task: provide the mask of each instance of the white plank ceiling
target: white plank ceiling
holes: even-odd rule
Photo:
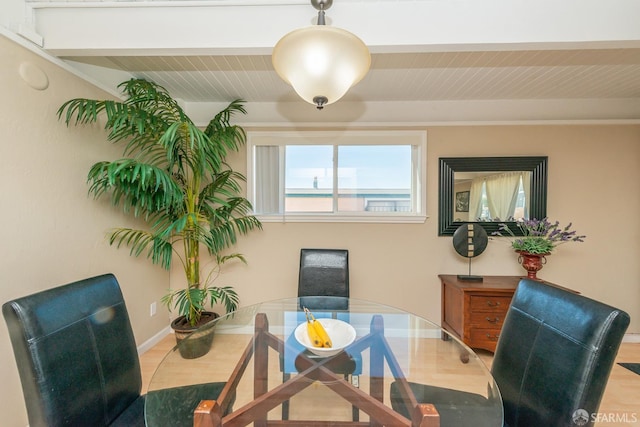
[[[534,15],[526,2],[495,0],[486,2],[465,0],[382,0],[374,1],[336,0],[327,15],[365,40],[372,50],[371,72],[341,100],[319,112],[309,104],[301,103],[294,91],[277,76],[271,64],[270,49],[281,35],[312,20],[315,12],[306,1],[269,1],[149,2],[169,5],[173,24],[157,34],[143,29],[166,21],[158,7],[134,7],[142,2],[72,2],[56,0],[48,2],[27,2],[35,17],[30,27],[42,38],[43,49],[113,91],[116,83],[130,77],[148,78],[166,87],[174,96],[181,99],[192,114],[205,120],[209,110],[238,97],[247,101],[249,112],[248,122],[266,125],[331,123],[349,125],[365,124],[555,122],[640,122],[640,7],[625,0],[606,2],[565,0],[565,7],[581,4],[585,15],[575,14],[578,24],[565,20],[570,11],[556,6],[559,2],[540,1],[538,5],[549,10],[548,14]],[[190,31],[190,26],[180,24],[183,13],[194,13],[204,3],[228,21],[233,8],[244,17],[236,35],[220,22],[211,22],[211,27]],[[421,30],[420,17],[410,17],[412,13],[442,13],[441,20],[426,19],[430,29]],[[450,5],[476,7],[487,5],[469,14],[445,15]],[[206,45],[199,43],[205,30],[225,41]],[[494,12],[495,5],[513,5],[513,11]],[[501,24],[509,15],[520,25]],[[135,13],[144,13],[142,21],[136,21]],[[616,6],[623,9],[613,12],[605,10]],[[131,22],[137,26],[139,31],[131,31]],[[474,27],[483,18],[486,25]],[[414,32],[415,42],[406,41]],[[265,10],[273,10],[273,14],[265,17]],[[166,31],[173,37],[164,41]],[[434,44],[424,40],[438,38]],[[555,25],[541,26],[549,21]]]

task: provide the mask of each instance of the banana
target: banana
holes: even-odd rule
[[[305,314],[307,318],[307,327],[310,339],[311,339],[314,346],[318,347],[331,348],[332,346],[332,342],[328,334],[323,326],[320,322],[316,320],[312,313],[305,307],[304,308]],[[316,345],[314,340],[317,338],[319,341],[320,345]],[[311,333],[310,329],[315,330]]]
[[[307,319],[307,331],[309,338],[311,342],[314,347],[323,347],[323,342],[315,326],[316,322],[315,319],[311,319],[310,314],[305,307],[305,315]]]
[[[319,337],[320,337],[322,344],[323,342],[323,347],[327,348],[331,348],[332,346],[332,342],[328,334],[322,324],[318,321],[314,319],[314,324],[313,324]]]

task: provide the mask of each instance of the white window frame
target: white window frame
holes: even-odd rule
[[[263,222],[358,222],[381,223],[424,223],[427,217],[426,210],[426,170],[427,136],[426,131],[404,130],[344,130],[342,131],[247,131],[247,194],[250,201],[255,204],[256,197],[255,180],[255,146],[320,145],[330,145],[334,146],[351,145],[412,145],[412,151],[412,182],[412,194],[413,212],[341,212],[313,213],[284,213],[284,161],[281,161],[280,182],[279,214],[255,214]]]

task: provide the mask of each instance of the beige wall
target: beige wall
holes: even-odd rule
[[[103,97],[108,96],[87,83],[0,36],[0,91],[2,98],[0,106],[0,218],[2,241],[0,245],[0,302],[94,275],[111,272],[119,279],[132,321],[137,342],[141,344],[167,325],[168,314],[161,308],[153,319],[149,315],[150,302],[158,300],[168,287],[169,273],[142,260],[128,257],[128,252],[112,249],[104,239],[105,231],[114,226],[132,223],[105,203],[95,201],[87,196],[86,176],[90,165],[99,160],[119,157],[121,151],[107,143],[101,129],[67,128],[57,120],[56,111],[63,102],[73,97]],[[1,425],[11,427],[28,425],[18,376],[6,327],[3,320],[0,329],[0,376]],[[48,74],[49,88],[41,91],[33,89],[20,78],[19,66],[27,63],[35,65]]]
[[[465,273],[468,265],[452,248],[450,237],[437,237],[438,158],[457,156],[549,155],[549,216],[564,223],[573,221],[578,232],[588,235],[586,243],[561,246],[541,272],[540,276],[626,310],[633,316],[629,332],[640,333],[640,224],[613,216],[620,212],[631,213],[628,219],[635,219],[640,208],[640,126],[490,126],[482,127],[428,127],[428,220],[423,224],[338,224],[264,223],[264,229],[243,239],[236,249],[246,255],[250,265],[228,265],[218,283],[236,285],[243,305],[295,295],[299,249],[303,247],[342,247],[350,250],[352,296],[394,305],[438,322],[440,317],[439,273]],[[119,157],[121,151],[110,146],[99,129],[66,129],[54,116],[61,103],[74,96],[100,97],[106,94],[0,36],[0,88],[4,97],[0,105],[1,150],[0,154],[1,218],[2,225],[0,302],[90,275],[111,271],[120,279],[139,345],[167,326],[167,314],[161,306],[157,316],[149,318],[149,303],[159,300],[167,286],[168,274],[144,261],[130,258],[127,251],[110,248],[104,241],[104,231],[113,226],[127,224],[128,219],[103,203],[88,199],[85,181],[87,169],[96,160]],[[0,328],[1,375],[4,380],[0,390],[2,425],[20,427],[27,424],[18,377],[5,326]],[[473,274],[521,275],[525,271],[516,263],[516,257],[504,241],[492,241],[485,253],[473,261]],[[18,76],[18,67],[26,61],[38,65],[49,75],[50,87],[42,92],[31,88]],[[239,170],[245,170],[245,153],[240,153],[232,160]],[[183,283],[180,271],[171,272],[171,284]]]
[[[247,258],[249,265],[227,266],[220,283],[236,285],[244,304],[282,297],[295,296],[298,264],[298,252],[301,247],[339,247],[350,249],[351,292],[353,297],[369,299],[397,306],[438,322],[440,318],[440,293],[438,273],[465,274],[468,262],[453,250],[451,237],[437,237],[438,158],[461,156],[544,155],[549,157],[548,216],[553,220],[559,220],[563,226],[572,221],[577,232],[587,235],[586,242],[562,244],[548,260],[539,277],[574,289],[586,295],[627,310],[633,319],[628,332],[640,333],[640,224],[615,217],[620,211],[637,213],[640,208],[640,126],[470,126],[466,127],[431,127],[427,129],[427,198],[429,219],[423,224],[334,224],[264,223],[264,230],[242,240],[238,248]],[[505,240],[491,240],[485,253],[473,260],[472,273],[490,275],[522,275],[525,271],[518,265],[516,256]],[[244,153],[236,159],[237,168],[245,168]],[[172,283],[179,278],[172,272]]]

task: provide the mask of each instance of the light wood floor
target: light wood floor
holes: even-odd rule
[[[596,426],[601,427],[640,427],[640,376],[616,364],[613,368],[599,411]],[[141,363],[143,386],[143,392],[146,392],[150,380],[156,368],[163,358],[173,347],[175,342],[173,335],[169,335],[159,343],[140,357]],[[640,363],[640,343],[623,343],[619,352],[616,362],[623,362]],[[492,354],[484,351],[478,351],[479,356],[489,367],[492,360]]]

